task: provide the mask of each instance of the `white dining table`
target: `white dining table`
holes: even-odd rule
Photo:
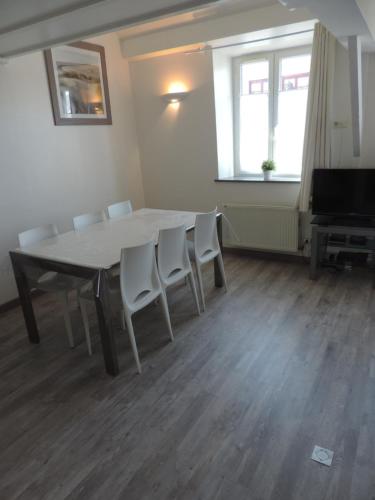
[[[80,231],[70,231],[26,247],[18,248],[10,252],[11,259],[29,339],[33,344],[39,344],[40,339],[32,304],[30,287],[28,281],[28,268],[35,267],[48,271],[53,271],[78,277],[92,281],[105,366],[107,373],[114,376],[119,373],[118,356],[111,321],[108,286],[111,269],[119,265],[121,249],[140,245],[149,241],[157,244],[159,230],[184,225],[187,232],[194,230],[197,212],[162,210],[144,208],[118,218],[94,224]],[[222,216],[218,213],[217,222],[219,241],[222,245]],[[223,285],[215,260],[215,284],[219,287]]]

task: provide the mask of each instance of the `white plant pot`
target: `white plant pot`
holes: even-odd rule
[[[272,171],[265,171],[263,172],[264,176],[264,181],[270,181],[272,177]]]

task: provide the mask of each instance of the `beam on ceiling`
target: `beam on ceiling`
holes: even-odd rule
[[[83,8],[88,7],[96,3],[101,3],[108,0],[61,0],[47,3],[27,0],[3,0],[2,5],[2,15],[0,18],[0,35],[24,28],[33,24],[37,24],[51,19],[55,17],[65,15]]]
[[[121,40],[122,51],[124,56],[133,59],[145,58],[145,54],[150,58],[156,53],[161,54],[165,51],[179,47],[193,46],[199,44],[244,33],[248,33],[312,20],[313,18],[307,10],[301,9],[292,12],[279,5],[273,5],[268,7],[253,9],[243,12],[212,19],[199,20],[194,23],[166,29]]]
[[[348,39],[349,61],[350,71],[351,95],[352,118],[353,140],[353,157],[361,157],[362,134],[363,126],[363,92],[362,69],[362,51],[360,38],[357,36],[350,36]]]
[[[5,33],[0,36],[0,57],[10,57],[90,37],[96,35],[179,12],[191,10],[204,5],[217,2],[217,0],[112,0],[106,2],[96,3],[87,7],[58,16]]]

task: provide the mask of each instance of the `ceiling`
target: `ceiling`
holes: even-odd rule
[[[197,23],[203,20],[207,20],[249,10],[255,8],[268,6],[277,4],[278,0],[219,0],[218,2],[211,5],[204,6],[203,8],[197,8],[192,11],[166,17],[132,26],[119,31],[118,35],[120,39],[130,38],[159,31],[170,28]]]
[[[221,0],[216,3],[194,11],[175,15],[129,27],[118,32],[119,38],[125,43],[143,36],[170,30],[174,28],[196,26],[200,21],[218,18],[259,7],[265,7],[281,3],[286,9],[295,10],[307,9],[311,13],[311,18],[320,20],[343,44],[347,44],[347,37],[351,35],[359,35],[365,51],[375,51],[375,0]]]
[[[290,9],[308,8],[314,18],[321,20],[336,37],[344,39],[349,35],[360,35],[367,49],[375,50],[374,36],[375,32],[375,0],[135,0],[1,0],[0,33],[0,57],[5,58],[85,38],[109,31],[117,31],[120,39],[130,39],[175,28],[197,25],[203,20],[212,20],[262,7],[266,7],[280,3]]]
[[[285,4],[290,8],[306,7],[313,12],[323,21],[327,24],[335,35],[339,37],[357,34],[366,34],[368,30],[366,23],[359,11],[358,6],[355,0],[283,0],[279,3]]]
[[[220,48],[220,54],[230,57],[236,57],[253,53],[257,53],[278,50],[295,47],[308,46],[312,44],[313,38],[314,26],[317,20],[311,20],[303,22],[288,25],[280,26],[267,29],[224,38],[218,40],[208,41],[207,48],[215,50]]]
[[[375,48],[374,38],[372,32],[375,27],[375,15],[374,0],[278,0],[288,8],[306,8],[328,28],[336,37],[342,41],[346,41],[347,37],[355,35],[361,38],[365,49],[373,51]]]
[[[206,5],[218,3],[229,4],[238,0],[72,0],[1,0],[0,33],[0,57],[4,58],[69,42],[132,25],[146,22],[150,20],[177,13],[190,11]]]

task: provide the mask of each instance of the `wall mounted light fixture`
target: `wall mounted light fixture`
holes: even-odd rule
[[[166,103],[170,104],[174,104],[179,103],[186,98],[189,94],[189,92],[185,91],[181,92],[171,92],[166,94],[162,96],[162,98]]]

